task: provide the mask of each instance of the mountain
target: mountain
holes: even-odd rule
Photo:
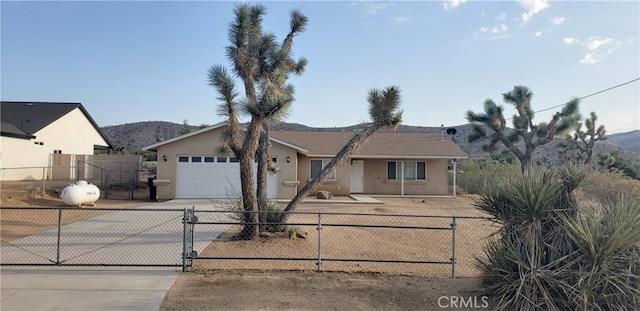
[[[180,131],[183,125],[169,122],[157,121],[149,121],[145,122],[129,123],[120,125],[101,127],[103,132],[117,148],[123,148],[128,151],[140,151],[143,147],[175,137],[180,136]]]
[[[143,147],[163,141],[180,135],[184,125],[175,123],[159,121],[149,121],[102,127],[102,132],[118,147],[130,152],[140,151]],[[481,157],[489,154],[481,149],[483,142],[468,143],[467,138],[471,132],[472,124],[465,124],[451,127],[426,127],[402,125],[398,127],[397,132],[409,132],[442,133],[443,137],[451,139],[463,149],[471,157]],[[612,134],[608,136],[606,140],[597,143],[595,153],[606,150],[618,150],[622,156],[630,159],[634,163],[640,163],[640,131],[632,131],[632,132]],[[295,123],[281,123],[270,126],[272,131],[342,131],[355,132],[360,130],[364,125],[355,125],[344,127],[327,127],[317,128]],[[534,158],[548,160],[554,163],[558,160],[557,145],[560,140],[556,139],[551,142],[536,149]],[[451,135],[447,134],[448,128],[455,129],[456,134]],[[503,145],[497,144],[498,152],[506,149]],[[200,128],[195,126],[189,126],[189,130],[194,130]]]
[[[618,133],[608,135],[606,140],[622,148],[627,149],[633,149],[640,150],[640,130],[635,130],[630,132]]]

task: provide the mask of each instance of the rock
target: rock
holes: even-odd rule
[[[261,232],[259,235],[260,237],[265,238],[270,238],[274,236],[274,234],[269,232]]]
[[[323,190],[319,191],[318,190],[317,197],[319,199],[331,199],[333,198],[333,194],[331,192],[327,191],[321,191]]]
[[[306,239],[308,235],[309,234],[305,231],[298,228],[295,230],[295,234],[296,238]]]

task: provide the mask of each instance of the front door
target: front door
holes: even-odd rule
[[[351,160],[351,169],[350,192],[352,193],[362,193],[364,184],[364,160]]]

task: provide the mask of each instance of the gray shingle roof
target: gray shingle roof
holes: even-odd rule
[[[354,156],[365,158],[463,158],[469,157],[463,150],[446,136],[441,140],[441,134],[427,133],[375,132],[365,144]],[[327,156],[334,157],[356,132],[294,131],[270,131],[271,137],[303,147],[309,151],[308,156]]]
[[[0,104],[1,131],[3,136],[10,136],[14,137],[19,134],[19,138],[33,138],[31,136],[68,113],[77,108],[83,113],[101,136],[108,144],[107,148],[113,148],[113,145],[99,127],[80,103],[37,102],[24,102],[2,101]]]
[[[0,122],[0,131],[2,136],[4,136],[25,139],[31,139],[35,138],[35,136],[30,134],[28,134],[20,129],[18,127],[11,123],[5,122]]]

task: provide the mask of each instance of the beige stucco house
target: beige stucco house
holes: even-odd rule
[[[51,168],[58,163],[52,163],[57,159],[62,159],[56,155],[67,154],[69,159],[93,154],[98,150],[113,149],[113,146],[81,104],[75,103],[15,102],[2,101],[0,105],[1,128],[0,145],[0,180],[31,180],[50,179],[55,172]],[[74,160],[64,165],[68,167],[75,165]]]
[[[436,196],[449,196],[449,165],[452,160],[467,158],[467,154],[449,139],[439,134],[425,133],[403,133],[379,131],[375,133],[361,149],[342,165],[336,168],[318,190],[327,190],[336,195],[347,195],[357,193],[373,195]],[[167,184],[158,188],[158,197],[162,199],[183,198],[234,198],[239,196],[240,187],[239,164],[234,156],[215,154],[221,140],[221,132],[226,124],[222,123],[148,146],[142,149],[156,151],[158,159],[157,178]],[[355,133],[351,132],[307,131],[270,131],[271,142],[269,152],[273,162],[279,167],[279,172],[268,177],[268,198],[290,199],[331,160]]]

